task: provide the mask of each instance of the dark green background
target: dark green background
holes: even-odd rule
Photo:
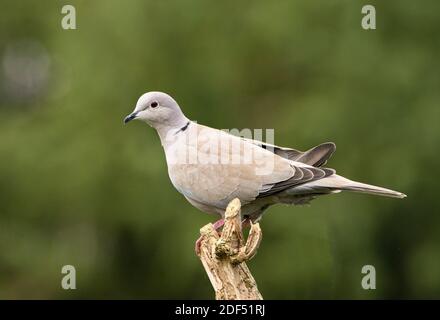
[[[0,20],[0,258],[0,298],[214,298],[211,285],[193,249],[199,228],[215,218],[193,208],[170,184],[160,141],[153,130],[139,121],[124,127],[122,121],[144,91],[163,90],[175,97],[189,118],[216,128],[275,128],[277,144],[303,149],[331,140],[339,146],[329,165],[350,178],[399,190],[409,195],[401,200],[346,193],[317,199],[309,207],[272,207],[262,221],[264,239],[258,254],[249,264],[265,299],[332,298],[440,298],[440,222],[438,192],[438,162],[440,139],[440,86],[439,67],[440,1],[326,1],[176,1],[1,1]],[[60,286],[62,265],[73,264],[77,271],[77,291],[63,291]],[[377,30],[367,32],[361,28],[361,7],[373,3],[377,11]],[[377,290],[364,291],[361,287],[361,268],[368,263],[377,267]],[[77,30],[61,29],[61,7],[69,2],[77,8]]]

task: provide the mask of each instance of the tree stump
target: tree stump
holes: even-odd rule
[[[215,296],[217,300],[262,300],[262,296],[258,290],[256,282],[245,262],[251,259],[256,253],[262,238],[262,232],[258,223],[254,224],[251,221],[251,228],[246,243],[244,243],[244,238],[242,233],[241,206],[239,199],[234,199],[229,204],[224,215],[225,223],[220,236],[211,223],[201,228],[200,233],[202,237],[200,247],[199,257],[215,291]]]

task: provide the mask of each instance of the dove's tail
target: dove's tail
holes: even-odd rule
[[[337,190],[364,193],[383,196],[397,198],[404,198],[407,196],[400,192],[376,186],[358,182],[350,180],[341,176],[335,174],[328,177],[317,181],[320,187],[328,188],[337,191]]]
[[[353,181],[351,181],[351,184],[342,187],[340,190],[364,193],[383,196],[397,198],[404,198],[407,196],[406,195],[400,192],[380,187]]]

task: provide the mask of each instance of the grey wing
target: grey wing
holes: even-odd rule
[[[244,140],[258,146],[262,148],[270,151],[286,159],[299,162],[310,165],[316,167],[320,167],[326,164],[328,160],[335,151],[337,146],[332,142],[326,142],[312,148],[307,151],[303,152],[295,149],[283,147],[278,146],[262,142],[257,140],[242,138]]]
[[[257,197],[258,198],[262,198],[270,196],[281,192],[288,189],[314,181],[322,179],[335,174],[335,170],[327,168],[319,168],[308,166],[304,166],[291,164],[295,171],[293,176],[288,179],[272,184],[268,185],[264,185]]]

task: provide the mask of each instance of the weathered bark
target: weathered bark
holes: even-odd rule
[[[262,232],[258,223],[252,225],[245,245],[242,231],[242,227],[240,210],[241,206],[239,199],[235,199],[229,203],[225,213],[225,223],[220,237],[216,230],[214,230],[213,225],[209,224],[200,229],[200,233],[202,237],[199,256],[200,259],[215,291],[216,300],[257,300],[264,299],[258,290],[257,285],[245,262],[250,259],[255,255],[261,241],[262,236]]]

